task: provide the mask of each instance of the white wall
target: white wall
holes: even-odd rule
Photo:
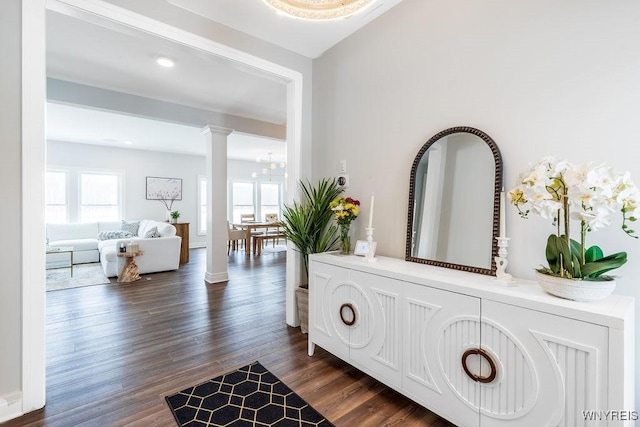
[[[190,247],[205,247],[205,236],[197,236],[197,211],[198,207],[197,190],[197,176],[206,176],[206,160],[204,156],[199,156],[110,147],[55,141],[47,141],[47,167],[67,167],[82,170],[82,168],[120,170],[124,171],[124,219],[130,220],[147,218],[164,221],[166,208],[160,201],[146,199],[146,176],[182,178],[183,199],[173,203],[172,210],[178,210],[181,214],[179,222],[190,222]]]
[[[503,154],[505,187],[513,186],[517,174],[529,163],[549,154],[578,163],[588,161],[605,162],[621,170],[628,170],[640,185],[640,137],[637,130],[640,108],[640,2],[629,0],[605,2],[599,0],[531,1],[498,0],[483,2],[464,0],[404,0],[395,8],[314,61],[313,112],[313,176],[337,175],[339,159],[347,160],[351,186],[346,193],[363,201],[362,212],[368,212],[368,194],[376,192],[374,228],[379,254],[400,258],[404,256],[409,178],[413,158],[423,143],[438,131],[454,126],[471,126],[483,130],[494,139]],[[554,230],[550,223],[536,218],[523,220],[509,207],[506,220],[510,242],[508,271],[518,277],[533,279],[533,269],[544,262],[545,237]],[[640,241],[629,238],[616,226],[589,235],[589,244],[600,244],[605,252],[627,251],[630,261],[619,270],[618,293],[640,298]],[[640,390],[640,359],[637,361],[636,387]],[[636,393],[636,409],[640,409],[640,393]],[[364,227],[359,227],[359,238],[364,238]]]
[[[21,279],[21,255],[22,251],[21,228],[21,106],[21,21],[21,0],[9,0],[2,3],[0,18],[0,56],[2,60],[2,75],[0,82],[0,137],[2,143],[2,155],[0,159],[0,178],[5,184],[0,192],[5,207],[0,210],[0,221],[6,225],[3,240],[11,250],[3,250],[3,254],[0,258],[0,269],[2,273],[0,281],[0,356],[0,403],[21,390]],[[0,420],[10,415],[11,408],[0,404]]]

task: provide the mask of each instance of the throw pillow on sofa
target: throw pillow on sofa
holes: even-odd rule
[[[134,236],[130,233],[131,232],[119,230],[115,230],[113,231],[105,231],[99,232],[98,237],[99,240],[104,241],[102,240],[107,240],[132,237]]]
[[[132,234],[132,236],[138,236],[138,230],[140,225],[140,221],[130,221],[122,220],[121,223],[121,230],[124,231],[128,232]]]
[[[144,236],[146,238],[156,238],[161,237],[161,235],[158,231],[157,227],[153,227],[146,232]]]

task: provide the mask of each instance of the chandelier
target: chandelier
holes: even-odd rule
[[[348,17],[363,9],[373,1],[371,0],[264,0],[270,5],[279,11],[293,17],[310,20],[328,20]]]
[[[264,161],[260,158],[256,158],[256,162],[265,165],[261,170],[261,174],[268,177],[269,181],[272,181],[272,177],[277,176],[288,177],[285,169],[287,165],[283,162],[277,163],[272,161],[272,152],[268,152],[268,161]],[[252,172],[251,177],[255,179],[259,176],[258,172]],[[277,173],[278,168],[284,170],[283,173]]]

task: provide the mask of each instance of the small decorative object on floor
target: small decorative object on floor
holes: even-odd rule
[[[333,427],[331,423],[259,363],[256,362],[165,398],[179,426],[225,426],[229,425],[256,426],[302,426]]]
[[[351,241],[350,230],[351,222],[358,217],[360,203],[357,199],[339,197],[332,201],[329,206],[334,213],[334,217],[339,226],[340,248],[340,254],[350,254]]]
[[[541,286],[549,293],[567,299],[582,301],[593,301],[607,297],[615,286],[614,278],[603,274],[623,265],[628,259],[625,251],[606,256],[599,246],[585,247],[586,234],[610,224],[609,216],[617,211],[622,213],[622,229],[627,235],[636,238],[635,231],[629,228],[629,222],[636,221],[640,213],[640,192],[631,180],[628,172],[621,174],[606,166],[594,166],[590,163],[582,166],[576,166],[566,161],[559,161],[552,157],[546,157],[531,166],[517,178],[517,186],[508,193],[512,204],[517,207],[522,218],[526,218],[532,212],[546,219],[552,219],[557,231],[548,237],[545,255],[549,265],[538,269],[536,275]],[[576,241],[570,238],[570,219],[578,220],[580,240]],[[553,285],[545,275],[553,278]],[[558,284],[556,278],[563,284]]]

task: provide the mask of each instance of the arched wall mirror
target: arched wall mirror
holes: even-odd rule
[[[416,262],[495,276],[496,269],[497,243],[495,238],[498,237],[500,192],[502,187],[502,160],[497,144],[485,133],[472,127],[454,127],[437,133],[425,143],[416,156],[411,171],[406,248],[406,260]]]

